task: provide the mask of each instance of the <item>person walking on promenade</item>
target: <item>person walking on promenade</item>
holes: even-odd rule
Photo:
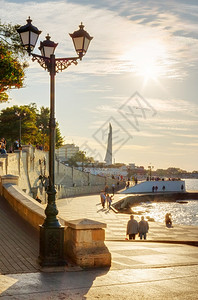
[[[109,188],[108,185],[106,185],[104,191],[105,191],[105,195],[109,192]]]
[[[138,225],[138,229],[141,241],[143,236],[145,241],[146,239],[146,234],[148,233],[149,227],[148,223],[145,219],[144,221],[144,215],[143,217],[142,215],[141,220]]]
[[[131,214],[130,219],[127,224],[127,230],[126,235],[129,235],[129,239],[131,239],[135,240],[135,237],[138,232],[138,222],[135,220],[133,214],[132,216]]]
[[[115,190],[115,184],[113,182],[112,187],[112,193],[114,196]]]
[[[110,210],[112,200],[111,196],[108,194],[106,196],[107,208],[109,208]]]
[[[104,191],[101,191],[100,195],[101,203],[102,207],[104,208],[105,207],[105,203],[106,197]]]
[[[119,179],[117,182],[117,190],[119,190]]]

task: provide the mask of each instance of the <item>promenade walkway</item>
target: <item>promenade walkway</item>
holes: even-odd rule
[[[126,234],[126,228],[130,215],[122,214],[118,213],[117,215],[114,211],[107,209],[102,209],[100,201],[99,195],[90,195],[88,196],[84,196],[73,198],[61,199],[57,201],[57,205],[59,210],[59,215],[67,220],[85,218],[92,219],[98,221],[103,222],[107,224],[106,235],[106,240],[118,240],[122,241],[125,240]],[[149,229],[148,240],[151,241],[166,241],[175,242],[173,241],[181,242],[185,241],[188,242],[192,241],[198,243],[198,226],[188,226],[173,224],[175,226],[172,228],[167,228],[164,223],[154,222],[149,222],[150,230]],[[115,194],[114,201],[117,201],[126,196],[125,195],[119,194]],[[134,216],[139,221],[141,216]]]
[[[38,256],[39,242],[39,237],[38,232],[20,218],[15,211],[13,211],[4,198],[0,197],[0,273],[7,274],[23,273],[32,272],[37,272],[39,268],[35,258],[39,257]]]
[[[126,224],[129,219],[129,215],[117,214],[110,210],[102,210],[98,195],[67,199],[58,200],[59,215],[67,220],[83,218],[93,219],[107,223],[106,238],[106,244],[112,255],[112,265],[110,269],[101,269],[85,270],[71,265],[56,269],[40,270],[36,262],[38,254],[38,234],[33,230],[14,213],[9,208],[2,198],[0,201],[0,257],[1,261],[0,290],[0,299],[34,300],[71,299],[76,300],[87,299],[91,300],[100,299],[104,300],[113,299],[152,299],[156,300],[165,299],[197,299],[198,289],[197,283],[198,275],[198,247],[178,243],[186,241],[198,241],[198,228],[189,226],[175,226],[169,230],[162,224],[150,221],[150,231],[147,242],[143,241],[125,241]],[[157,243],[153,240],[165,240],[169,243]],[[116,194],[115,199],[121,197]]]

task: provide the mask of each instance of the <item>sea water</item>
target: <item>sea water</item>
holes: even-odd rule
[[[167,213],[171,213],[172,217],[173,224],[190,225],[198,226],[198,200],[192,200],[194,199],[190,200],[186,200],[187,203],[183,203],[183,204],[175,202],[167,202],[151,203],[153,202],[142,203],[138,206],[132,207],[132,210],[137,213],[137,212],[141,211],[145,218],[148,216],[148,217],[152,218],[157,222],[164,222],[166,212]],[[189,191],[198,191],[198,179],[185,179],[186,186],[186,190]]]

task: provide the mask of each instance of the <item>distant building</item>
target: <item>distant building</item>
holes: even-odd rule
[[[124,167],[116,168],[110,168],[106,167],[102,168],[92,167],[85,167],[84,170],[86,172],[88,172],[95,175],[105,176],[109,176],[110,177],[115,176],[117,178],[118,176],[122,176],[126,178],[128,174],[126,166],[122,166]]]
[[[61,161],[67,161],[72,157],[79,151],[79,147],[74,144],[66,144],[64,145],[58,149],[56,149],[56,155],[57,159],[59,159]]]
[[[145,171],[144,166],[138,166],[134,169],[136,169],[137,175],[142,176],[140,175],[145,175],[146,173],[146,169]]]
[[[135,168],[135,163],[129,163],[128,167],[130,168],[128,169],[134,170]]]

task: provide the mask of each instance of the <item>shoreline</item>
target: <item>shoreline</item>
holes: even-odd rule
[[[198,191],[189,192],[191,191],[187,192],[166,192],[160,193],[162,192],[149,193],[129,194],[125,197],[112,204],[112,209],[113,207],[114,212],[119,213],[132,214],[131,209],[133,207],[143,202],[175,202],[179,200],[183,201],[184,200],[198,200]]]

